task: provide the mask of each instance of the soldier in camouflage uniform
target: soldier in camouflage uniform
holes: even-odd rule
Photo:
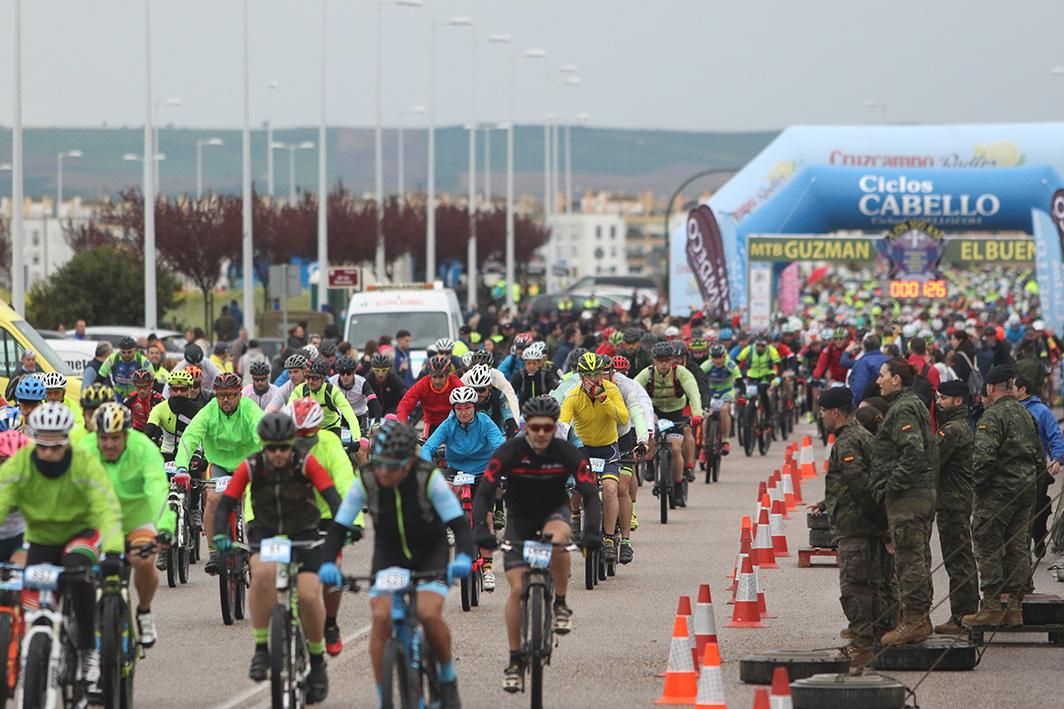
[[[973,461],[975,501],[973,519],[973,536],[981,581],[983,599],[979,612],[962,617],[963,624],[1014,627],[1022,625],[1022,602],[1030,568],[1028,536],[1038,474],[1045,465],[1041,445],[1032,415],[1016,400],[1012,386],[1013,371],[1010,365],[999,365],[992,368],[985,378],[986,395],[989,405],[976,426]],[[1000,599],[1002,593],[1009,593],[1008,609],[1002,610]]]
[[[939,429],[935,438],[938,446],[939,470],[936,504],[936,516],[939,533],[941,552],[950,582],[950,618],[946,623],[935,627],[935,632],[943,634],[960,634],[964,632],[961,622],[963,616],[976,612],[979,604],[979,593],[976,563],[972,545],[971,522],[973,503],[973,483],[972,460],[974,434],[968,423],[969,412],[967,402],[969,391],[966,383],[959,379],[940,384],[937,395],[937,418]]]
[[[895,358],[882,363],[877,381],[882,395],[891,405],[877,432],[872,471],[873,496],[885,505],[890,536],[895,550],[894,557],[900,602],[900,620],[895,629],[885,634],[881,641],[888,645],[923,642],[932,631],[929,613],[932,597],[930,571],[930,538],[934,513],[937,470],[937,448],[934,443],[928,409],[913,393],[911,388],[915,373],[912,366],[904,359]]]
[[[826,389],[818,399],[820,413],[826,429],[837,436],[830,454],[825,483],[825,508],[829,515],[833,534],[838,546],[840,601],[849,623],[850,645],[845,649],[851,661],[851,673],[859,674],[870,661],[879,609],[878,596],[882,589],[881,573],[885,526],[879,507],[872,498],[869,473],[875,438],[855,421],[852,401],[854,396],[848,387]]]

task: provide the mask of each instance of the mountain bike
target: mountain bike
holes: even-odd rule
[[[19,566],[3,562],[0,566],[0,653],[4,661],[3,673],[0,677],[0,706],[5,706],[8,699],[14,698],[20,669],[20,651],[22,636],[24,631],[21,593],[23,585],[23,569]]]
[[[469,576],[460,580],[460,592],[462,609],[467,612],[479,605],[479,599],[483,586],[483,572],[484,560],[478,551],[477,556],[472,565],[472,570]],[[462,508],[471,529],[475,526],[473,518],[473,502],[478,477],[462,472],[457,472],[451,483],[453,487],[458,488],[458,494]]]
[[[550,563],[554,548],[572,552],[580,548],[574,544],[560,544],[552,542],[552,535],[539,533],[536,540],[523,541],[523,556],[529,566],[523,573],[521,600],[521,632],[520,651],[523,656],[523,667],[526,674],[531,673],[531,709],[543,709],[543,670],[549,664],[554,644],[553,618],[554,590],[550,569]],[[512,542],[504,541],[500,546],[501,550],[508,551],[514,548]],[[522,681],[522,693],[526,689]]]
[[[97,616],[101,672],[99,687],[105,707],[127,709],[133,706],[133,686],[136,664],[142,653],[133,606],[130,602],[129,587],[130,566],[124,563],[120,573],[101,578],[99,583]],[[126,551],[146,558],[156,551],[154,543]]]
[[[655,475],[655,481],[651,492],[659,498],[660,522],[667,525],[669,509],[676,509],[676,496],[682,494],[682,487],[678,489],[673,480],[671,467],[673,454],[670,442],[679,438],[682,442],[683,434],[674,430],[676,424],[669,419],[659,418],[657,422],[658,438],[656,442],[653,462]]]
[[[178,473],[173,463],[167,463],[167,471],[170,487],[167,500],[168,507],[174,512],[176,520],[175,526],[174,541],[159,558],[158,567],[166,572],[167,584],[172,588],[177,586],[178,582],[183,584],[189,581],[189,568],[193,555],[194,539],[189,506],[192,478],[186,473]]]
[[[239,554],[228,554],[218,560],[218,580],[222,619],[225,625],[232,625],[235,620],[242,620],[245,614],[246,592],[250,582],[250,571],[247,556]],[[235,545],[245,542],[244,529],[244,505],[242,500],[230,514],[229,525],[229,534]],[[214,491],[219,494],[223,493],[232,477],[227,476],[212,479]]]
[[[389,567],[369,576],[344,576],[343,588],[356,593],[363,590],[363,584],[372,584],[372,589],[378,592],[392,594],[392,635],[385,645],[381,668],[381,709],[416,709],[438,706],[439,697],[438,665],[417,618],[417,586],[419,582],[441,581],[449,583],[446,572],[416,572],[398,567]]]
[[[702,441],[705,452],[705,480],[707,484],[718,481],[720,472],[722,443],[722,432],[721,409],[728,403],[719,397],[715,397],[710,400],[709,411],[707,416],[703,418],[702,426],[703,430]]]

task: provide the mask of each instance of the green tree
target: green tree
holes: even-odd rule
[[[79,318],[93,324],[141,325],[144,321],[144,280],[143,259],[136,251],[123,246],[106,245],[89,249],[77,254],[46,281],[36,284],[27,298],[27,315],[31,323],[40,328],[53,328],[57,323],[72,324]],[[176,277],[162,265],[157,265],[157,301],[160,315],[175,308],[179,286]]]

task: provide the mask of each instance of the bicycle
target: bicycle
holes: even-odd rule
[[[218,570],[219,592],[222,618],[225,625],[232,625],[235,620],[241,620],[245,617],[246,603],[246,590],[250,584],[250,571],[248,559],[243,555],[228,554],[219,559]],[[229,524],[229,534],[235,545],[245,542],[244,529],[244,506],[241,501],[230,515]],[[223,494],[231,478],[227,476],[213,479],[213,488],[216,493]]]
[[[705,482],[709,484],[719,480],[721,462],[722,438],[722,432],[721,411],[726,402],[720,398],[711,398],[708,416],[704,417],[702,425],[703,431],[702,441],[705,451]]]
[[[651,492],[659,498],[660,520],[661,524],[667,524],[668,518],[668,510],[676,508],[676,494],[682,494],[682,486],[678,490],[672,478],[672,451],[670,442],[678,437],[682,440],[683,434],[672,430],[675,426],[675,422],[661,417],[657,422],[659,436],[655,446],[654,463],[655,482]]]
[[[555,548],[573,551],[581,548],[574,544],[560,544],[552,542],[552,535],[539,533],[536,540],[523,541],[523,556],[529,566],[522,574],[520,651],[524,659],[521,691],[525,692],[524,677],[531,672],[531,709],[543,709],[543,669],[549,665],[554,644],[553,616],[554,590],[550,569],[550,561]],[[511,542],[505,541],[499,546],[504,552],[514,548]]]
[[[21,566],[3,562],[0,566],[0,650],[4,661],[3,674],[0,678],[0,706],[6,706],[7,700],[14,697],[19,675],[19,659],[22,636],[24,631],[21,592],[22,588],[23,572]]]
[[[176,468],[172,463],[167,463],[167,471],[170,487],[167,500],[167,504],[174,513],[176,518],[174,540],[165,553],[160,555],[158,566],[166,571],[167,585],[172,588],[177,586],[179,581],[182,585],[189,582],[189,567],[192,559],[194,546],[198,546],[193,538],[194,529],[191,525],[189,503],[192,480],[189,475],[177,473]]]
[[[136,664],[142,649],[129,593],[130,565],[123,564],[120,573],[101,578],[99,583],[98,602],[98,625],[101,673],[99,686],[105,706],[127,709],[133,706],[133,686]],[[146,558],[157,549],[153,543],[141,547],[134,552]]]
[[[468,612],[474,607],[479,606],[479,597],[483,587],[483,572],[484,560],[479,552],[472,565],[472,570],[469,576],[461,579],[460,584],[461,603],[463,611]],[[462,472],[457,472],[451,482],[452,486],[458,489],[460,502],[471,529],[475,526],[473,518],[473,502],[477,480],[475,476]]]
[[[414,709],[436,706],[440,699],[437,662],[419,624],[417,616],[417,584],[421,581],[449,581],[445,571],[414,572],[400,567],[390,567],[368,576],[344,576],[343,588],[355,593],[363,590],[362,584],[369,582],[374,590],[391,594],[392,636],[385,646],[381,664],[382,709]]]

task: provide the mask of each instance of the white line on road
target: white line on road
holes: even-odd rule
[[[268,679],[267,680],[248,689],[227,702],[216,706],[212,709],[234,709],[239,706],[250,700],[258,694],[268,690],[270,686]],[[359,640],[368,634],[372,626],[367,625],[342,640],[345,648]],[[334,660],[332,664],[337,665],[352,657],[356,654],[350,651],[338,660]]]

